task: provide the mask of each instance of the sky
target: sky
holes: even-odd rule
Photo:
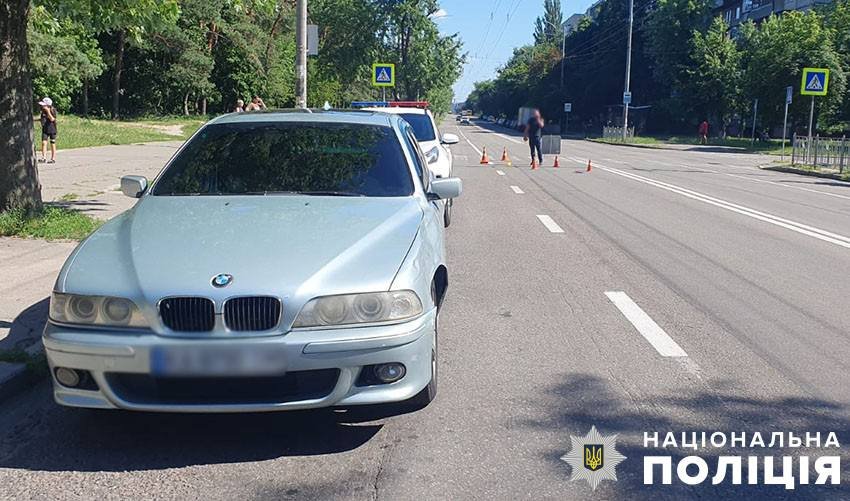
[[[458,33],[464,43],[464,50],[467,54],[467,61],[461,78],[454,86],[455,101],[463,101],[472,89],[475,82],[494,78],[498,68],[510,58],[513,48],[533,42],[534,20],[543,13],[543,0],[440,0],[441,11],[434,16],[442,34],[449,35]],[[572,14],[584,12],[595,0],[562,0],[563,16],[565,20]]]

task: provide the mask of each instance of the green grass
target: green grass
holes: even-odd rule
[[[741,148],[747,151],[756,152],[773,155],[780,155],[782,151],[781,144],[781,140],[772,139],[766,142],[755,141],[752,145],[750,139],[744,138],[727,137],[726,139],[711,138],[709,142],[709,146],[717,146]],[[668,136],[664,137],[642,136],[628,139],[627,144],[635,144],[662,147],[667,144],[688,145],[699,145],[698,138],[691,136]],[[622,140],[609,138],[596,138],[595,141],[613,144],[618,143],[622,143]],[[786,141],[786,154],[790,154],[790,141]]]
[[[115,121],[83,118],[71,115],[59,115],[58,125],[57,149],[62,150],[76,148],[107,145],[117,145],[139,143],[143,142],[185,140],[205,122],[205,118],[197,117],[155,117],[126,121]],[[41,128],[36,117],[35,136],[37,147],[40,151]],[[170,134],[166,129],[172,130],[178,134]]]
[[[50,240],[66,239],[71,240],[82,240],[103,223],[96,219],[77,211],[61,207],[51,206],[45,206],[41,211],[34,214],[27,214],[22,211],[16,210],[0,212],[0,236],[14,236],[45,239]]]

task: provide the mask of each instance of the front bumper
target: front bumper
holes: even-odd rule
[[[431,354],[434,344],[436,311],[432,310],[409,322],[385,326],[315,330],[293,330],[281,336],[225,339],[189,339],[162,337],[153,333],[97,332],[48,324],[42,336],[52,375],[56,366],[88,371],[98,387],[89,389],[66,388],[53,379],[55,401],[64,406],[166,412],[256,412],[386,403],[403,401],[415,395],[427,385],[431,378]],[[304,398],[290,395],[286,398],[265,397],[260,400],[211,401],[158,399],[155,393],[142,398],[127,392],[115,382],[120,378],[153,379],[161,377],[155,370],[152,352],[173,349],[223,347],[244,348],[268,348],[283,357],[287,375],[338,371],[335,379],[321,395],[312,394]],[[393,383],[361,386],[357,384],[363,366],[400,361],[406,368],[405,377]],[[216,379],[231,383],[239,378],[222,378],[219,374]],[[168,376],[170,381],[180,378]]]

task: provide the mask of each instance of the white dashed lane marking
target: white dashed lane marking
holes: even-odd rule
[[[546,215],[537,215],[536,217],[540,220],[543,225],[552,233],[564,233],[564,231],[550,216]]]
[[[514,193],[519,194],[524,194],[524,191],[520,188],[518,186],[512,185],[510,187],[513,191]]]
[[[496,173],[501,176],[505,176],[505,173],[501,170],[496,170]]]
[[[624,292],[620,291],[610,291],[605,293],[609,299],[635,328],[657,351],[661,355],[665,357],[688,357],[687,353],[647,314]]]

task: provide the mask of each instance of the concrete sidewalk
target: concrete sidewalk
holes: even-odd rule
[[[122,195],[120,191],[120,178],[125,175],[136,174],[153,179],[183,142],[160,142],[130,145],[93,147],[76,149],[58,152],[56,164],[39,164],[39,174],[42,185],[42,196],[45,202],[56,202],[68,207],[76,209],[101,219],[108,219],[131,207],[135,201]]]
[[[135,200],[124,196],[119,190],[121,176],[129,174],[143,175],[152,180],[182,143],[178,142],[158,142],[144,144],[87,148],[59,151],[56,164],[39,164],[39,174],[42,185],[42,195],[45,202],[55,202],[101,219],[108,219],[133,206]],[[0,285],[0,354],[21,351],[34,355],[41,352],[40,335],[47,318],[49,296],[60,268],[77,243],[73,242],[0,237],[0,276],[6,277]],[[26,364],[0,361],[0,399],[26,377]]]

